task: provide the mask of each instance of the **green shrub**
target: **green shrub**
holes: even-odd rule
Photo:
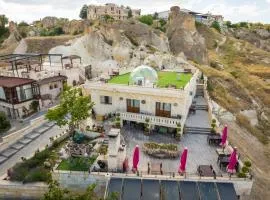
[[[37,112],[39,107],[39,101],[35,101],[37,100],[33,101],[32,101],[30,105],[30,108],[35,112]]]
[[[248,173],[249,172],[249,168],[245,166],[243,166],[241,170],[242,170],[243,173]]]
[[[49,182],[51,180],[51,176],[50,172],[42,167],[38,167],[36,168],[31,170],[24,179],[24,182]]]
[[[140,17],[139,20],[140,22],[148,25],[152,25],[153,23],[153,16],[151,15],[144,15]]]
[[[214,28],[219,32],[221,32],[221,28],[219,22],[215,21],[214,21],[211,26],[213,28]]]
[[[251,161],[247,160],[244,162],[244,165],[249,168],[251,167]]]
[[[10,130],[11,125],[10,122],[7,117],[5,113],[4,112],[0,112],[0,133],[7,131],[9,128]]]
[[[246,178],[246,174],[242,172],[241,172],[236,175],[240,178]]]

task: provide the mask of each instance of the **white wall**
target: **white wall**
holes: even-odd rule
[[[47,83],[49,84],[40,85],[40,95],[43,95],[48,94],[52,95],[52,100],[54,100],[59,94],[63,89],[63,86],[62,81],[56,81],[58,82]],[[53,87],[53,89],[50,89],[50,85],[54,86]],[[57,86],[57,88],[54,88],[55,83]]]

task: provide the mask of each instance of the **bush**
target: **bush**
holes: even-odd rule
[[[25,177],[23,182],[27,183],[28,182],[47,182],[51,181],[51,175],[49,171],[41,167],[38,167],[30,171],[26,177]]]
[[[246,174],[242,172],[241,172],[236,175],[240,178],[246,178]]]
[[[251,162],[248,160],[244,162],[244,165],[249,168],[251,167]]]
[[[245,166],[242,167],[242,172],[244,173],[248,173],[249,172],[249,168]]]
[[[153,23],[153,16],[151,15],[144,15],[140,17],[139,20],[140,22],[148,25],[152,25]]]
[[[6,114],[4,112],[0,112],[0,133],[7,131],[11,126],[11,125],[7,117],[6,118]]]
[[[39,107],[39,101],[32,101],[30,105],[30,108],[35,112],[37,112]]]
[[[211,27],[216,29],[219,33],[221,32],[221,28],[219,23],[216,21],[214,21],[211,26]]]

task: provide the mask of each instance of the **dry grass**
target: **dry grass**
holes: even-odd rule
[[[34,37],[26,38],[25,40],[27,44],[28,47],[27,50],[28,53],[48,53],[51,48],[61,45],[63,45],[70,40],[75,38],[75,36],[74,36],[64,35],[66,36],[61,36],[43,37]]]

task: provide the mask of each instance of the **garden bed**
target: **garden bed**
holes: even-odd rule
[[[95,161],[97,157],[95,156],[89,158],[85,157],[71,157],[67,159],[62,160],[58,167],[57,166],[57,170],[74,171],[88,171],[91,166]]]
[[[144,152],[149,155],[154,157],[161,158],[169,158],[171,159],[178,158],[180,154],[180,152],[178,149],[177,145],[173,144],[162,144],[150,142],[148,143],[144,143],[143,149],[143,153]]]
[[[59,143],[57,139],[52,143],[52,147],[48,147],[44,150],[39,152],[38,150],[33,157],[29,159],[22,158],[22,162],[17,163],[17,164],[8,170],[8,175],[10,180],[13,181],[19,181],[24,183],[33,182],[47,182],[51,181],[51,175],[50,171],[55,164],[57,159],[58,159],[58,155],[57,153],[61,147],[65,144],[65,140],[60,140]]]

